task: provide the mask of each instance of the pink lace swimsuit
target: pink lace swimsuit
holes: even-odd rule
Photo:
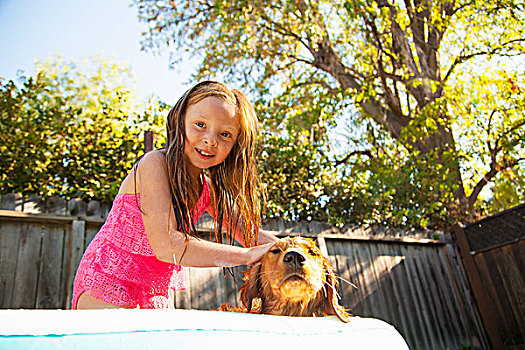
[[[123,194],[116,196],[105,223],[89,245],[80,262],[74,282],[72,302],[72,309],[76,309],[79,296],[85,292],[91,296],[111,304],[129,308],[171,308],[168,302],[168,289],[181,290],[185,289],[184,276],[181,265],[164,262],[157,259],[150,245],[146,235],[141,212],[137,205],[136,199],[140,203],[140,196],[132,194]],[[196,222],[207,208],[210,202],[210,195],[207,182],[203,181],[203,189],[194,211],[193,221]]]

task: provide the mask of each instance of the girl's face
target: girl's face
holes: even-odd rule
[[[187,159],[190,172],[194,175],[200,174],[202,170],[212,167],[221,163],[225,160],[236,142],[240,129],[239,121],[235,114],[235,106],[229,103],[215,97],[208,97],[188,107],[185,114],[185,128],[186,132],[185,149],[185,155]]]

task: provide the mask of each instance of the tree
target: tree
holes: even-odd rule
[[[489,211],[500,210],[484,197],[479,198],[490,183],[497,192],[513,173],[518,179],[524,175],[525,142],[524,91],[523,62],[525,42],[525,4],[521,1],[424,0],[324,1],[289,0],[261,2],[252,0],[224,1],[217,0],[182,1],[134,0],[140,18],[150,26],[143,39],[145,49],[160,49],[166,46],[175,53],[186,49],[202,60],[194,78],[220,76],[251,90],[268,134],[285,142],[299,144],[297,155],[308,149],[310,160],[322,165],[314,177],[327,172],[331,181],[320,183],[321,195],[316,195],[319,211],[307,214],[341,220],[372,221],[395,225],[428,226],[443,228],[458,220],[473,220],[484,208]],[[514,192],[507,191],[508,205],[525,201],[525,189],[521,187]],[[333,134],[346,127],[347,147],[334,147]],[[283,169],[290,164],[285,157],[277,167]],[[269,154],[278,154],[279,150],[272,149]],[[277,186],[269,189],[270,197]]]
[[[132,91],[132,77],[128,69],[100,58],[85,60],[80,66],[72,62],[64,62],[58,57],[46,63],[37,64],[35,76],[21,77],[22,86],[18,87],[13,81],[0,81],[0,151],[2,155],[0,162],[0,188],[3,193],[16,192],[24,195],[57,196],[68,198],[79,197],[110,202],[118,191],[120,183],[142,152],[142,131],[152,129],[159,132],[164,119],[160,115],[164,106],[153,98],[141,104],[136,103],[137,98]]]

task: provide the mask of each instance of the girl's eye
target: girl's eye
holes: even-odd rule
[[[231,137],[231,134],[227,132],[224,132],[220,134],[222,135],[222,136],[227,138]]]
[[[200,122],[198,122],[195,124],[199,127],[204,127],[205,126],[204,123]]]

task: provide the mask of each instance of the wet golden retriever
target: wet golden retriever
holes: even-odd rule
[[[243,278],[244,283],[239,290],[241,301],[249,312],[275,315],[294,316],[309,316],[336,315],[342,322],[349,322],[351,315],[339,304],[337,290],[338,284],[336,276],[330,263],[323,255],[312,239],[299,237],[280,239],[265,255],[262,259],[248,270]],[[230,308],[225,304],[218,310],[227,311],[242,311],[242,308]]]

